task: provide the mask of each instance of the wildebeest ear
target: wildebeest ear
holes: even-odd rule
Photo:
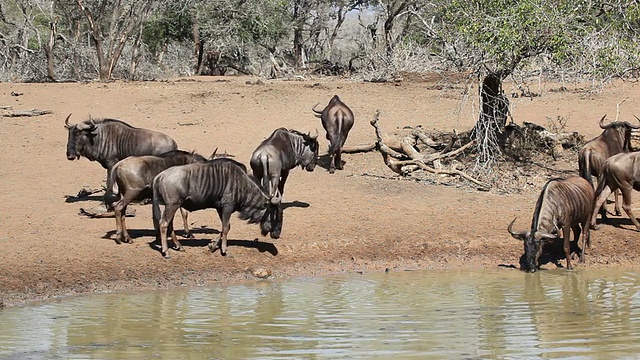
[[[274,195],[270,200],[270,203],[273,205],[278,205],[281,203],[282,197],[282,196],[279,190],[276,190],[275,194]]]

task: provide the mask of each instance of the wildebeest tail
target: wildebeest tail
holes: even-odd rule
[[[331,148],[329,152],[332,154],[336,153],[340,148],[342,144],[342,134],[343,116],[343,112],[339,110],[336,114],[337,119],[336,120],[337,133],[335,136],[335,142],[334,142],[330,144]]]
[[[160,233],[159,235],[160,228],[159,226],[161,213],[160,210],[160,202],[162,201],[162,197],[159,190],[159,183],[156,176],[153,181],[152,187],[153,191],[152,204],[152,215],[154,227],[156,234],[159,239]]]
[[[586,150],[584,154],[581,155],[584,155],[579,157],[579,164],[580,176],[586,180],[593,186],[593,184],[590,166],[590,150]]]
[[[119,200],[121,196],[118,187],[116,179],[118,167],[114,166],[111,170],[109,175],[107,179],[104,201],[107,208],[109,209],[113,208],[113,204]]]
[[[260,160],[262,167],[263,171],[262,175],[262,179],[258,179],[261,183],[263,190],[270,196],[272,196],[270,187],[269,170],[269,155],[264,153],[263,152],[260,156]]]
[[[599,175],[598,180],[598,184],[597,188],[595,192],[595,199],[597,199],[604,189],[607,184],[606,185],[605,172],[607,171],[604,171]]]

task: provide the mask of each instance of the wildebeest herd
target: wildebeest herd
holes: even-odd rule
[[[167,135],[149,130],[136,128],[116,119],[90,119],[74,125],[69,124],[69,114],[64,125],[68,129],[67,158],[73,160],[82,157],[99,162],[107,171],[105,205],[114,210],[116,221],[115,242],[133,242],[126,228],[126,208],[132,201],[151,200],[153,205],[153,225],[162,255],[170,259],[167,239],[170,235],[176,250],[183,249],[174,231],[173,220],[177,209],[181,210],[186,236],[190,236],[187,217],[189,211],[214,208],[221,219],[221,230],[217,240],[209,245],[212,252],[218,249],[225,256],[231,215],[237,211],[240,218],[251,223],[259,223],[262,235],[276,239],[280,237],[283,221],[283,211],[281,201],[290,171],[298,166],[313,172],[318,160],[318,134],[303,133],[293,129],[279,128],[257,146],[249,161],[252,173],[240,162],[214,153],[208,159],[196,153],[179,150],[176,142]],[[622,208],[640,232],[640,224],[633,214],[630,206],[632,189],[640,190],[640,152],[631,152],[631,131],[640,127],[624,121],[605,123],[606,115],[600,119],[601,134],[584,145],[578,156],[579,175],[563,179],[551,179],[544,185],[536,203],[530,230],[513,231],[514,218],[506,229],[515,238],[524,242],[524,254],[521,260],[521,269],[534,273],[538,268],[545,243],[562,240],[567,269],[572,269],[571,259],[572,249],[577,249],[580,263],[585,261],[584,252],[590,245],[590,229],[597,229],[596,218],[599,212],[603,223],[607,221],[606,200],[611,192],[615,193],[615,212],[619,216],[618,191],[622,192],[623,200]],[[316,110],[317,104],[311,110],[320,118],[328,140],[329,173],[343,169],[341,152],[354,121],[353,112],[335,95],[323,110]],[[574,244],[572,248],[570,233],[573,229]],[[592,177],[597,178],[597,188],[593,184]],[[577,246],[582,234],[582,245]]]
[[[230,218],[233,213],[238,212],[240,218],[251,223],[259,223],[262,235],[276,239],[280,237],[283,221],[282,195],[290,171],[298,166],[313,172],[318,160],[318,134],[303,133],[292,129],[278,128],[254,150],[250,160],[252,174],[248,173],[246,166],[238,161],[214,153],[208,159],[196,153],[179,150],[177,144],[171,137],[158,132],[134,127],[122,121],[114,119],[90,119],[73,125],[69,123],[70,115],[65,119],[65,126],[68,130],[67,159],[74,160],[83,157],[101,164],[107,171],[107,182],[104,200],[107,207],[113,209],[116,221],[116,244],[133,242],[126,228],[126,208],[132,201],[153,200],[153,225],[162,255],[170,259],[167,237],[170,236],[176,250],[183,250],[174,230],[173,221],[176,210],[181,209],[186,236],[189,236],[188,211],[193,211],[212,208],[216,210],[222,223],[219,238],[209,246],[212,252],[219,248],[222,255],[227,254],[227,236],[230,229]],[[340,154],[354,120],[353,112],[335,95],[323,111],[312,110],[318,113],[330,144],[329,153],[331,159],[330,172],[343,168]]]
[[[590,229],[597,229],[596,221],[597,213],[601,213],[602,223],[607,221],[605,202],[611,192],[616,192],[615,201],[616,215],[620,215],[617,198],[617,191],[621,190],[623,198],[622,208],[640,232],[640,225],[631,210],[631,189],[640,190],[640,152],[631,152],[631,129],[640,129],[640,125],[633,125],[625,121],[614,121],[605,125],[606,114],[600,120],[599,124],[604,132],[584,145],[578,155],[579,175],[563,179],[551,179],[544,185],[536,204],[530,230],[517,232],[511,230],[515,219],[509,225],[507,230],[514,238],[524,241],[524,254],[521,267],[528,272],[535,272],[539,267],[544,243],[562,239],[567,268],[571,269],[571,251],[570,232],[572,229],[576,246],[582,233],[582,248],[578,248],[580,262],[584,262],[584,251],[590,244]],[[594,192],[592,176],[599,180]]]

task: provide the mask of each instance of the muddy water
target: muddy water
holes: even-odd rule
[[[298,279],[283,281],[266,281],[248,285],[237,285],[134,294],[115,294],[75,298],[31,307],[9,308],[0,311],[0,358],[18,359],[209,358],[442,358],[495,358],[506,359],[539,358],[605,359],[636,358],[640,352],[640,271],[618,271],[581,269],[571,272],[556,270],[527,274],[514,270],[501,269],[486,271],[429,271]]]

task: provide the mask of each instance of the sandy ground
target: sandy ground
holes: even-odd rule
[[[305,131],[320,130],[321,152],[328,147],[321,126],[310,110],[315,103],[325,104],[336,93],[353,109],[357,120],[346,144],[355,145],[373,143],[374,135],[369,122],[376,109],[381,109],[381,126],[389,133],[408,125],[440,130],[467,130],[473,125],[477,109],[476,88],[464,102],[464,86],[441,83],[437,76],[427,81],[408,81],[392,84],[379,84],[323,78],[300,81],[274,81],[249,78],[222,78],[210,77],[157,82],[138,82],[35,84],[0,83],[0,105],[19,110],[33,109],[52,110],[52,114],[36,117],[0,118],[0,222],[4,230],[0,235],[0,304],[7,306],[54,297],[84,293],[139,290],[173,286],[190,286],[232,281],[255,281],[246,268],[266,266],[275,278],[318,275],[342,272],[360,272],[428,268],[485,268],[517,264],[523,245],[507,234],[506,225],[517,215],[516,228],[528,227],[540,186],[536,181],[524,186],[520,193],[481,192],[467,186],[438,186],[399,178],[386,168],[379,153],[344,154],[345,169],[332,175],[323,166],[310,173],[296,168],[290,175],[284,198],[286,208],[282,238],[275,240],[260,237],[258,226],[244,223],[233,215],[228,257],[209,252],[206,246],[217,234],[221,223],[213,210],[192,213],[190,219],[197,238],[183,241],[187,250],[166,261],[151,243],[154,239],[150,205],[133,205],[137,215],[127,220],[135,243],[118,245],[112,240],[116,222],[112,219],[92,219],[78,215],[79,209],[98,207],[103,196],[99,193],[81,201],[66,200],[84,186],[96,188],[102,186],[106,173],[99,164],[88,160],[68,161],[65,156],[67,133],[62,124],[70,112],[72,124],[92,116],[119,118],[135,126],[157,130],[172,136],[183,150],[193,150],[208,156],[216,147],[233,155],[246,165],[254,148],[278,126]],[[511,99],[515,122],[527,121],[545,125],[548,119],[565,118],[569,131],[578,131],[590,138],[601,132],[596,123],[603,114],[615,117],[617,104],[627,99],[620,107],[620,119],[633,119],[634,105],[640,102],[640,85],[618,81],[597,92],[585,86],[565,85],[569,91],[559,91],[560,84],[531,82],[529,89],[541,96]],[[638,234],[625,216],[593,233],[593,246],[583,267],[632,267],[639,251]],[[577,165],[576,153],[570,153],[564,160]]]

